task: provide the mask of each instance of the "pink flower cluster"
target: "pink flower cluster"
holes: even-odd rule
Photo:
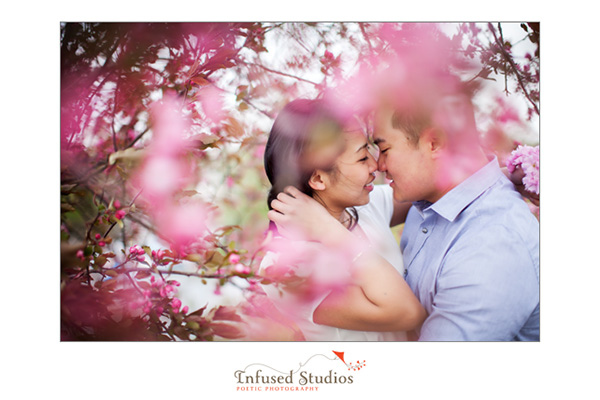
[[[142,207],[147,208],[156,225],[157,231],[162,238],[172,244],[172,249],[182,257],[189,253],[189,247],[202,239],[205,232],[208,213],[206,204],[199,199],[188,197],[179,198],[175,195],[184,188],[194,186],[198,176],[197,166],[188,155],[192,149],[192,145],[188,138],[191,124],[189,119],[181,111],[180,99],[171,94],[166,94],[164,98],[152,105],[151,110],[153,122],[153,138],[147,149],[145,158],[133,178],[135,190],[144,189],[138,201]]]
[[[134,245],[129,248],[129,252],[131,257],[136,259],[136,260],[141,262],[145,261],[145,257],[144,257],[146,253],[145,250],[138,245]]]
[[[126,214],[126,211],[122,209],[121,208],[121,203],[117,200],[115,200],[115,202],[113,204],[116,210],[117,210],[115,213],[115,218],[119,220],[122,220]]]
[[[176,287],[181,285],[180,283],[174,280],[166,281],[162,279],[157,280],[153,275],[150,280],[151,284],[151,289],[143,290],[144,300],[142,310],[145,314],[149,314],[153,308],[157,315],[161,315],[164,311],[164,305],[169,304],[175,314],[181,313],[186,314],[189,310],[188,305],[181,308],[182,304],[181,300],[175,297]]]
[[[517,168],[521,168],[524,175],[522,181],[526,190],[539,195],[539,146],[532,147],[525,145],[519,145],[511,154],[506,163],[509,172],[514,173]]]
[[[241,258],[238,254],[232,253],[229,257],[229,261],[233,266],[234,264],[234,271],[239,274],[242,274],[247,275],[251,273],[251,268],[241,263],[240,262]]]

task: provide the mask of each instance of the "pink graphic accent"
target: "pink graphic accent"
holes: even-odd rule
[[[359,370],[365,366],[367,361],[363,360],[362,362],[358,361],[354,365],[351,361],[349,364],[345,362],[344,357],[344,352],[339,352],[333,351],[333,352],[348,368],[348,370],[352,370],[355,371]]]

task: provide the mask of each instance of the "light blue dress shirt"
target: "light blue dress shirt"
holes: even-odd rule
[[[539,223],[512,184],[500,169],[496,158],[433,204],[425,201],[413,203],[408,215],[400,243],[404,258],[406,281],[429,314],[420,331],[419,340],[440,341],[501,341],[516,340],[539,341]]]

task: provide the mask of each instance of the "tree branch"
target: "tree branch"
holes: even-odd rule
[[[364,23],[358,23],[359,26],[363,36],[369,48],[370,53],[374,55],[374,51],[372,45],[364,27]]]
[[[536,113],[539,115],[539,110],[537,106],[530,96],[526,89],[519,72],[511,57],[504,48],[504,44],[500,41],[496,34],[495,30],[492,24],[488,22],[488,26],[493,36],[495,41],[498,46],[503,57],[509,63],[515,74],[517,78],[519,84],[529,102],[531,103]]]
[[[256,66],[261,68],[271,73],[272,73],[291,78],[314,85],[315,87],[319,87],[321,85],[319,84],[301,77],[274,70],[260,64],[250,62],[242,61],[240,59],[240,63],[245,65],[252,66]]]

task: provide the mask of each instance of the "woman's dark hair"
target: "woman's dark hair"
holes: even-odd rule
[[[271,203],[286,186],[293,186],[308,196],[313,196],[313,191],[308,182],[313,172],[318,168],[328,170],[334,167],[333,160],[320,159],[314,154],[326,146],[332,146],[339,141],[343,132],[344,118],[339,114],[323,100],[297,99],[287,104],[280,112],[275,120],[265,147],[264,158],[264,165],[266,174],[272,187],[269,192],[267,200],[269,209],[271,209]]]

